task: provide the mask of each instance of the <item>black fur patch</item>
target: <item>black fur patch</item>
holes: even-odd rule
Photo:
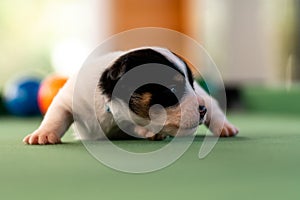
[[[194,89],[194,78],[191,70],[187,63],[183,60],[181,56],[180,56],[175,53],[172,53],[177,57],[183,62],[185,66],[187,71],[188,77],[187,77],[189,82],[193,89]]]
[[[149,108],[153,105],[158,104],[166,108],[177,105],[184,94],[185,86],[185,81],[186,79],[183,72],[173,63],[159,53],[151,49],[142,49],[123,55],[109,68],[105,70],[100,79],[99,86],[103,94],[107,96],[109,99],[118,98],[128,101],[122,98],[129,95],[127,94],[132,94],[129,100],[129,108],[137,114],[143,117],[148,117]],[[151,64],[145,68],[144,72],[137,77],[130,83],[126,83],[126,85],[122,85],[122,92],[119,94],[113,94],[117,96],[112,96],[113,91],[115,86],[122,76],[123,74],[136,67],[145,64]],[[158,78],[164,80],[164,86],[157,84],[153,80],[153,83],[146,84],[138,88],[134,92],[132,89],[132,85],[134,85],[134,81],[142,80],[147,78],[147,80],[151,79],[151,76],[155,76],[156,80]],[[171,73],[157,73],[157,69],[155,64],[161,64],[167,66],[173,69]],[[192,74],[186,65],[188,71],[188,79],[191,84],[193,83]],[[156,67],[155,73],[151,73],[151,69],[155,69]],[[149,94],[151,95],[144,95]]]
[[[194,78],[192,72],[185,61],[183,61],[185,65],[187,70],[188,78],[189,82],[193,89],[194,89]]]

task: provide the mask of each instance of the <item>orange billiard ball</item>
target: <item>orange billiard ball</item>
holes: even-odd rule
[[[40,86],[38,93],[38,102],[39,108],[42,114],[45,114],[52,101],[61,88],[63,87],[66,82],[68,78],[64,76],[55,74],[47,77],[43,80]]]

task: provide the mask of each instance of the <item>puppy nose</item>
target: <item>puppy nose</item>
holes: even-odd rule
[[[201,121],[204,117],[207,111],[206,107],[205,106],[201,106],[200,104],[199,109],[200,117]]]

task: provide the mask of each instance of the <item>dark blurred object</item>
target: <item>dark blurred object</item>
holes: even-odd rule
[[[224,109],[226,105],[226,109],[231,110],[242,110],[244,107],[244,105],[242,97],[242,92],[240,87],[236,86],[225,86],[225,89],[226,99],[222,98],[222,92],[220,88],[219,88],[215,85],[211,83],[209,84],[202,79],[198,79],[197,81],[200,86],[209,94],[213,96],[219,103],[223,109]],[[225,106],[225,102],[226,100],[226,104]]]
[[[225,89],[226,94],[227,108],[229,110],[242,110],[244,107],[242,99],[242,95],[241,88],[240,88],[237,86],[226,86]]]
[[[4,105],[3,96],[2,97],[3,94],[1,90],[0,91],[0,115],[6,114],[7,112]]]

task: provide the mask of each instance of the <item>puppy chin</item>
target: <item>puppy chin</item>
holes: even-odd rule
[[[205,124],[206,119],[207,119],[206,115],[205,114],[204,118],[200,119],[199,121],[199,125]]]
[[[169,135],[175,137],[181,137],[190,136],[194,134],[197,130],[198,126],[194,126],[196,127],[187,128],[173,127],[164,127],[162,131],[165,135]]]

